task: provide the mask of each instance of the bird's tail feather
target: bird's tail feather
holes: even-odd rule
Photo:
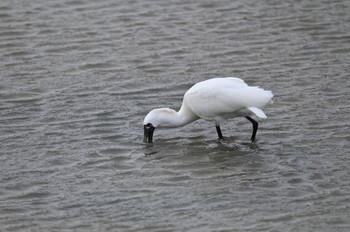
[[[264,112],[260,109],[256,107],[248,107],[248,110],[255,114],[256,116],[262,119],[266,119],[267,117]]]

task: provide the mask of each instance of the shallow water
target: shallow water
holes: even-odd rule
[[[350,1],[208,1],[74,1],[15,1],[6,0],[0,2],[0,162],[0,231],[268,231],[350,231],[349,115],[350,27]],[[155,142],[149,146],[143,143],[142,120],[149,110],[159,107],[179,109],[184,92],[196,82],[218,76],[238,76],[251,85],[258,85],[274,92],[274,104],[265,108],[268,119],[260,122],[256,143],[250,144],[251,124],[242,117],[229,121],[221,127],[226,140],[218,143],[215,127],[201,120],[182,128],[155,131]]]

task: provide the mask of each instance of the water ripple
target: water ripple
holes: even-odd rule
[[[108,1],[99,2],[78,0],[61,2],[40,0],[36,1],[1,1],[0,6],[0,80],[0,139],[1,145],[0,164],[0,230],[9,231],[43,230],[108,231],[220,231],[306,231],[311,230],[348,231],[349,186],[349,132],[349,94],[349,2],[344,0],[328,2],[292,1],[279,2],[273,1],[244,2],[240,1],[206,2],[176,1]],[[142,143],[142,120],[149,110],[158,107],[180,108],[183,94],[196,82],[216,76],[239,76],[251,85],[256,85],[274,91],[274,104],[265,109],[269,119],[260,122],[257,143],[250,144],[251,125],[243,119],[229,120],[222,128],[226,141],[217,141],[215,128],[201,120],[185,127],[169,130],[155,130],[155,144],[147,145]]]

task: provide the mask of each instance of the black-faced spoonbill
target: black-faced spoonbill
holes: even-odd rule
[[[178,112],[168,108],[161,108],[150,111],[144,119],[144,142],[152,143],[154,128],[170,128],[183,126],[201,118],[213,122],[215,125],[219,139],[224,139],[220,128],[220,124],[227,119],[242,116],[248,119],[253,124],[253,130],[251,140],[254,142],[259,123],[249,116],[253,115],[262,119],[266,119],[267,117],[261,108],[271,101],[273,95],[271,91],[267,91],[261,88],[248,86],[244,81],[238,78],[230,77],[226,78],[215,78],[200,82],[191,87],[184,95],[182,106]]]

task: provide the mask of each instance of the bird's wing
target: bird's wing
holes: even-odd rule
[[[261,118],[266,118],[266,115],[259,109],[268,103],[272,97],[272,93],[257,87],[249,87],[241,80],[235,77],[233,81],[239,82],[238,86],[229,82],[230,80],[224,80],[228,78],[222,78],[223,80],[217,81],[211,81],[201,82],[191,88],[184,96],[184,100],[194,113],[203,118],[211,119],[219,115],[233,113],[247,109]]]
[[[213,88],[199,88],[194,91],[189,92],[184,95],[184,100],[187,105],[194,113],[203,118],[210,119],[222,114],[233,112],[241,109],[244,107],[239,101],[235,101],[232,97],[227,95],[227,91],[223,91],[223,89]]]

